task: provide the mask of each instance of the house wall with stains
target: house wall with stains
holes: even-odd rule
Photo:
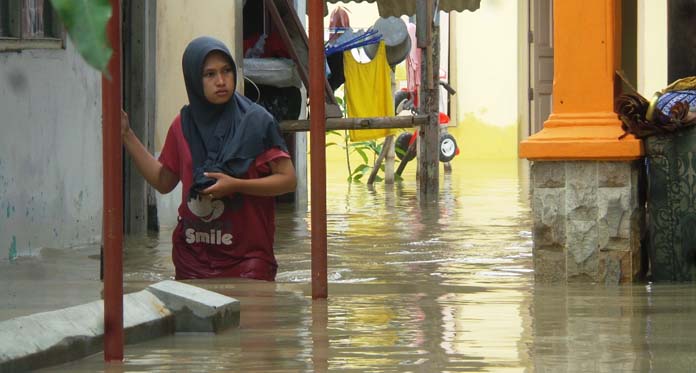
[[[19,256],[36,255],[42,247],[63,248],[100,243],[102,210],[101,74],[86,64],[67,39],[65,49],[25,50],[18,52],[0,52],[0,261],[14,260]]]

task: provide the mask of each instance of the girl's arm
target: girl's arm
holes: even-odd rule
[[[151,155],[144,145],[140,141],[129,126],[129,120],[127,114],[121,110],[121,133],[124,146],[134,162],[138,170],[143,176],[148,183],[161,193],[165,194],[173,190],[179,181],[176,175],[163,166],[155,157]]]

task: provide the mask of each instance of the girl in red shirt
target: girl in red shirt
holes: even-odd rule
[[[121,127],[124,146],[145,179],[161,193],[169,193],[181,180],[182,184],[182,202],[178,210],[178,222],[173,234],[173,258],[177,279],[228,277],[240,277],[274,281],[277,265],[273,252],[275,225],[275,196],[294,191],[296,184],[295,171],[277,123],[265,109],[235,92],[236,65],[227,47],[217,39],[199,36],[187,46],[182,59],[182,65],[189,102],[171,124],[159,160],[153,157],[130,129],[127,115],[122,113]]]

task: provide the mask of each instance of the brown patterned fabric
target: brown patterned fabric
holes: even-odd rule
[[[622,128],[625,133],[619,138],[622,138],[629,134],[633,135],[637,138],[645,138],[649,136],[672,133],[696,125],[696,114],[687,102],[677,102],[671,107],[668,116],[659,115],[649,120],[647,114],[651,103],[638,93],[628,93],[618,97],[616,101],[616,111],[622,123]],[[674,82],[660,92],[656,93],[656,98],[668,92],[694,90],[696,90],[696,77],[687,77]]]

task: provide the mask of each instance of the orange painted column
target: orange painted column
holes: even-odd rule
[[[618,117],[614,110],[614,75],[620,64],[620,0],[593,0],[579,1],[557,0],[553,2],[554,19],[554,73],[552,113],[544,124],[543,130],[519,144],[519,157],[534,160],[631,160],[640,158],[643,154],[642,142],[631,135],[618,139],[623,133]]]

